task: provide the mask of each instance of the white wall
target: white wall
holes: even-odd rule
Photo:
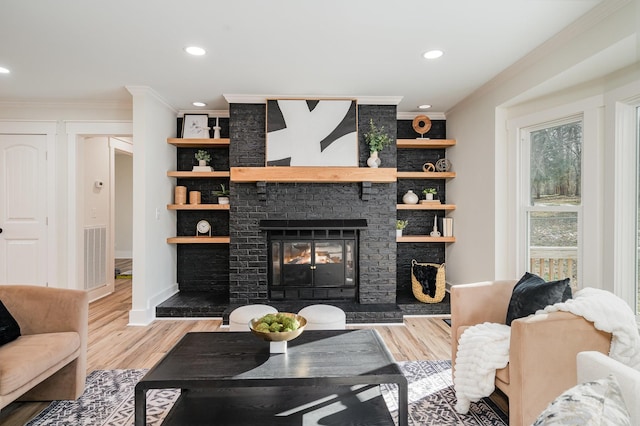
[[[114,213],[115,229],[114,246],[116,258],[132,258],[133,206],[133,159],[131,155],[116,153],[115,158],[115,209]]]
[[[133,207],[134,211],[133,224],[133,305],[129,318],[132,325],[146,325],[155,318],[155,306],[179,290],[176,281],[176,246],[167,244],[166,239],[175,233],[175,215],[166,211],[166,205],[171,203],[173,183],[166,175],[167,171],[175,168],[176,148],[166,143],[166,138],[175,136],[175,122],[177,113],[151,89],[144,87],[127,87],[133,96],[133,132],[134,194]]]
[[[68,247],[69,225],[67,219],[71,213],[68,207],[70,191],[76,192],[75,188],[69,188],[69,181],[70,165],[68,160],[70,155],[69,146],[66,130],[66,121],[106,122],[131,120],[132,116],[131,105],[121,104],[88,105],[72,104],[39,104],[0,102],[0,120],[21,123],[28,127],[31,120],[37,131],[37,121],[50,120],[55,122],[57,128],[54,145],[48,153],[48,158],[52,163],[55,173],[54,183],[55,193],[49,206],[49,227],[55,230],[53,240],[50,244],[56,255],[56,263],[53,268],[56,276],[50,279],[50,285],[58,287],[74,287],[70,283],[75,281],[76,277],[70,277],[68,265],[69,259]]]
[[[558,77],[589,60],[608,48],[637,37],[638,27],[637,1],[621,2],[619,9],[607,12],[600,10],[601,16],[591,16],[566,30],[491,81],[447,113],[447,136],[457,139],[457,145],[447,151],[458,177],[447,183],[447,196],[458,208],[450,214],[455,220],[456,242],[447,248],[447,281],[453,285],[470,282],[515,277],[515,265],[511,261],[516,230],[509,226],[508,207],[516,201],[511,199],[509,190],[513,175],[508,159],[509,139],[507,131],[507,121],[523,111],[542,110],[566,101],[596,93],[601,94],[611,88],[600,80],[565,90],[555,86],[552,96],[530,100],[547,85],[558,82]],[[640,77],[635,67],[628,67],[615,79],[626,80]],[[566,87],[571,87],[571,78],[565,78]],[[604,187],[605,194],[615,188]],[[638,56],[636,51],[634,60],[637,64]]]
[[[82,223],[84,227],[109,226],[110,182],[110,162],[109,141],[107,137],[92,137],[85,139],[80,145],[82,152],[82,160],[80,166],[82,170],[82,179],[80,183],[82,190],[83,202],[81,203],[83,207],[83,219]],[[102,182],[103,186],[98,189],[95,184],[97,181]]]

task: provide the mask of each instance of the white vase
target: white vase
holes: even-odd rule
[[[216,125],[213,129],[214,129],[214,138],[216,139],[220,139],[220,133],[221,127]]]
[[[401,229],[396,229],[396,235],[397,237],[401,237],[403,233],[403,230]]]
[[[381,162],[377,151],[370,152],[370,156],[367,160],[367,165],[372,168],[376,168],[380,166]]]
[[[402,199],[404,204],[417,204],[419,200],[419,199],[418,195],[413,192],[412,190],[408,190],[404,195]]]
[[[199,167],[200,166],[207,166],[207,160],[198,160]]]
[[[425,193],[426,199],[427,200],[433,200],[433,195],[435,195],[431,193],[427,193],[426,195]]]
[[[230,200],[229,201],[229,197],[223,196],[219,197],[218,198],[218,202],[220,205],[224,205],[229,204]]]

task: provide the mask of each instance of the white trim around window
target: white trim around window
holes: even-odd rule
[[[609,275],[613,281],[611,290],[617,295],[622,298],[636,311],[638,300],[637,287],[636,253],[638,241],[636,232],[630,232],[637,228],[638,202],[638,185],[637,180],[639,164],[637,160],[638,156],[638,126],[637,108],[640,108],[640,80],[638,82],[611,92],[606,97],[607,110],[611,112],[606,116],[607,124],[607,134],[613,142],[613,190],[608,200],[613,207],[610,217],[612,222],[610,229],[612,233],[612,237],[609,242],[611,248],[609,258],[605,259],[611,266]]]
[[[603,226],[603,164],[601,155],[603,116],[602,109],[603,99],[600,95],[581,101],[557,107],[509,120],[507,124],[509,137],[508,160],[511,173],[508,199],[513,200],[508,206],[508,225],[514,236],[514,248],[508,251],[509,261],[517,276],[521,276],[528,268],[526,231],[521,209],[521,200],[526,196],[523,182],[526,177],[522,173],[522,129],[532,129],[544,123],[551,123],[571,117],[581,116],[583,121],[582,196],[582,221],[578,225],[581,234],[579,238],[581,242],[582,251],[578,253],[580,286],[601,287],[602,279],[602,248]]]

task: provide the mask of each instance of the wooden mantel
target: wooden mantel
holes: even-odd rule
[[[330,183],[353,182],[391,183],[397,181],[397,168],[344,167],[232,167],[230,170],[230,180],[234,182],[271,182],[294,183]]]

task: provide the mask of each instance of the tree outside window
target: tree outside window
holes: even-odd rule
[[[539,126],[526,132],[528,136],[525,141],[529,148],[524,150],[528,155],[528,186],[525,190],[528,200],[524,209],[528,258],[528,270],[539,275],[548,280],[554,280],[569,277],[574,288],[578,287],[579,256],[582,182],[582,119],[573,119],[561,123]]]

